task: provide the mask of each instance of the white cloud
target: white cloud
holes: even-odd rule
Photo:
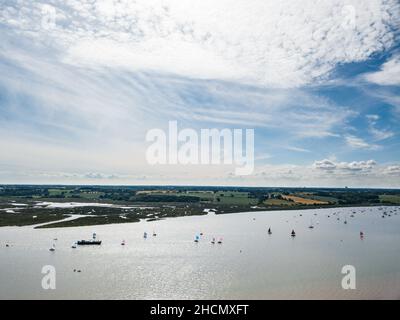
[[[323,160],[315,161],[313,165],[314,168],[324,170],[333,170],[337,168],[337,164],[330,160],[326,159]]]
[[[303,148],[291,146],[286,147],[287,150],[298,152],[308,153],[311,152],[310,150]]]
[[[380,71],[369,73],[365,75],[365,79],[370,82],[380,85],[386,86],[387,85],[400,85],[400,55],[396,55],[390,59],[390,60],[383,64]]]
[[[391,0],[350,1],[346,0],[318,1],[314,0],[298,1],[273,1],[257,0],[249,2],[244,0],[197,1],[158,0],[133,2],[128,0],[116,1],[101,1],[71,0],[67,1],[50,1],[57,13],[54,28],[42,28],[40,22],[44,19],[41,4],[34,2],[6,3],[1,10],[0,19],[10,28],[44,42],[60,47],[66,52],[62,59],[74,64],[121,66],[137,69],[168,72],[190,77],[238,80],[272,86],[294,87],[314,82],[327,77],[337,64],[365,60],[372,54],[389,48],[395,42],[393,26],[397,23],[398,1]]]
[[[368,160],[366,161],[354,161],[349,163],[343,162],[339,163],[338,166],[339,169],[350,170],[356,171],[365,170],[369,170],[373,168],[377,165],[376,161],[372,160]]]
[[[391,165],[393,166],[388,166],[388,167],[384,169],[384,173],[391,175],[393,175],[400,176],[400,165]]]
[[[346,137],[345,135],[345,140],[348,146],[349,146],[356,149],[364,149],[375,150],[379,149],[379,146],[375,144],[371,144],[367,142],[361,138],[357,137],[353,135],[347,135]]]
[[[287,164],[273,165],[269,164],[258,166],[253,174],[245,178],[233,175],[233,167],[209,166],[161,166],[157,168],[143,166],[135,173],[115,173],[71,171],[64,171],[60,172],[54,171],[31,170],[25,171],[20,169],[16,172],[4,170],[0,170],[0,179],[6,183],[46,183],[89,184],[94,182],[99,184],[144,185],[164,184],[197,185],[224,185],[247,186],[292,186],[301,187],[305,186],[338,187],[350,186],[355,187],[400,187],[400,165],[396,164],[388,165],[379,165],[373,160],[342,162],[325,159],[323,160],[315,161],[313,165],[297,165]]]
[[[380,116],[375,114],[368,114],[370,115],[366,115],[366,117],[369,121],[374,122],[378,121],[380,118]]]
[[[117,1],[47,0],[56,10],[55,25],[48,24],[42,10],[44,2],[10,1],[0,3],[0,75],[0,89],[4,90],[0,123],[1,146],[0,163],[3,171],[0,176],[2,182],[87,182],[135,184],[144,180],[150,184],[176,182],[195,184],[225,184],[228,178],[230,183],[268,185],[351,184],[341,178],[355,172],[372,175],[373,163],[339,163],[335,160],[323,160],[313,166],[282,165],[259,167],[259,173],[245,181],[229,176],[229,168],[148,168],[144,158],[144,137],[147,129],[166,126],[168,120],[177,120],[181,126],[202,127],[246,127],[264,130],[272,134],[264,139],[302,153],[309,150],[290,145],[302,145],[299,139],[342,137],[349,120],[358,114],[349,107],[338,105],[312,91],[297,87],[326,79],[335,66],[342,63],[364,61],[372,54],[386,49],[394,43],[393,24],[398,3],[390,0],[352,1],[216,1]],[[354,136],[346,136],[347,143],[356,148],[374,150],[378,147]],[[354,5],[356,14],[355,24],[343,25],[347,18],[342,9],[349,4]],[[324,175],[330,168],[338,171],[341,175],[329,177]],[[371,131],[377,140],[385,138],[384,134]],[[258,160],[265,160],[270,156],[262,153]],[[359,180],[367,185],[373,184],[373,180]],[[43,167],[52,172],[43,173]]]
[[[367,115],[368,126],[368,130],[369,132],[373,137],[375,141],[381,141],[392,137],[396,134],[395,133],[387,129],[381,129],[377,128],[377,121],[381,118],[377,115],[373,114],[371,115]]]
[[[379,141],[384,140],[390,138],[394,136],[394,132],[386,130],[382,130],[372,127],[370,127],[369,131],[373,136],[376,141]]]
[[[376,167],[377,165],[376,161],[372,160],[363,161],[343,162],[337,162],[333,160],[323,159],[325,160],[319,160],[314,162],[312,167],[318,170],[331,171],[337,170],[338,171],[344,171],[342,170],[349,171],[361,171],[370,170]]]

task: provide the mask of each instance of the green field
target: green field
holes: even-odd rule
[[[243,205],[241,206],[250,205],[256,205],[258,202],[258,200],[254,198],[250,198],[248,192],[239,192],[234,191],[230,192],[219,192],[215,193],[213,201],[214,204],[231,205]]]
[[[400,204],[400,195],[380,195],[379,197],[381,202],[384,203]]]
[[[216,214],[222,214],[238,212],[301,209],[321,207],[400,205],[400,190],[360,189],[277,188],[215,187],[196,187],[118,186],[72,186],[0,185],[0,226],[17,226],[37,224],[48,222],[53,222],[43,228],[48,228],[66,226],[72,226],[135,222],[141,219],[149,221],[172,217],[208,214],[209,209],[214,209]],[[86,205],[63,208],[59,207],[47,208],[46,204],[38,206],[38,202],[80,202]],[[89,215],[75,220],[54,222],[70,215]],[[88,205],[88,203],[104,203],[105,206]]]
[[[307,193],[298,193],[298,195],[307,199],[315,200],[332,203],[334,204],[338,203],[339,200],[337,198],[326,196],[320,196]]]
[[[255,205],[259,202],[256,198],[251,198],[249,192],[229,191],[220,191],[216,192],[204,191],[187,191],[185,192],[170,192],[166,193],[160,192],[151,192],[151,195],[164,196],[185,196],[196,197],[200,198],[201,202],[224,205],[236,205],[240,206],[249,205]]]

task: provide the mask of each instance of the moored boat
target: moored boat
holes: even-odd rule
[[[77,245],[101,245],[102,241],[98,240],[79,240],[78,242],[77,240]]]

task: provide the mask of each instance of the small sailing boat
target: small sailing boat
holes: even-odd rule
[[[268,229],[268,234],[271,235],[272,233],[271,228]]]
[[[194,242],[197,243],[198,243],[200,238],[198,234],[197,236],[196,234]]]
[[[293,230],[292,229],[291,236],[293,237],[297,236],[296,235],[295,231]]]
[[[78,243],[74,242],[71,247],[71,248],[75,249],[77,246],[77,244]]]
[[[147,232],[144,232],[143,237],[144,238],[146,239],[147,237]]]
[[[311,218],[311,222],[309,228],[309,229],[313,229],[314,228],[313,223]]]
[[[215,238],[212,238],[211,244],[215,244]]]
[[[125,244],[125,240],[122,240],[121,245],[124,246]]]
[[[222,238],[220,238],[217,243],[220,244],[222,244]]]
[[[360,238],[363,239],[364,238],[364,234],[361,230],[360,232]]]
[[[152,236],[153,234],[153,237],[157,236],[156,232],[154,230]]]
[[[54,252],[55,250],[55,244],[54,242],[52,246],[49,250],[49,251]]]

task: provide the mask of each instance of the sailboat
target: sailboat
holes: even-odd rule
[[[121,245],[124,246],[125,244],[125,240],[122,240]]]
[[[153,233],[153,237],[157,236],[156,232],[154,230]]]
[[[52,247],[48,250],[54,252],[55,250],[55,243],[53,243]]]
[[[313,223],[311,218],[311,225],[310,223],[309,229],[313,229],[314,228]]]
[[[295,231],[293,230],[292,229],[291,236],[293,237],[297,236],[296,235]]]
[[[268,234],[271,235],[272,233],[271,228],[268,229]]]
[[[215,238],[212,238],[211,244],[215,244]]]
[[[220,244],[222,244],[222,238],[220,238],[217,243]]]
[[[143,237],[144,238],[146,239],[147,237],[147,232],[144,232]]]
[[[194,242],[198,243],[199,241],[199,236],[197,235],[196,234]]]
[[[77,244],[78,243],[74,242],[71,247],[71,248],[75,249]]]

